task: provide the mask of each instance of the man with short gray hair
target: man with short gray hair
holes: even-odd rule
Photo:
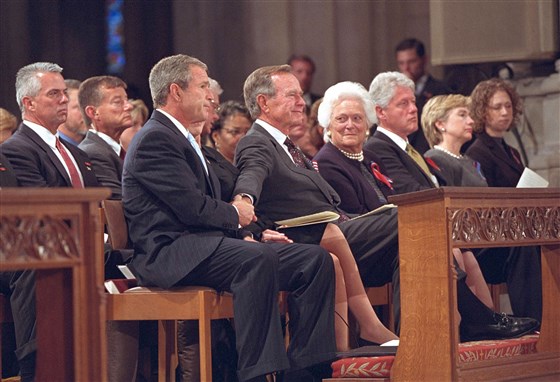
[[[238,352],[238,376],[241,381],[266,381],[265,375],[280,370],[311,368],[318,370],[315,365],[331,361],[335,351],[334,328],[334,267],[329,254],[318,246],[283,243],[257,243],[241,229],[256,220],[253,207],[237,198],[230,203],[222,201],[219,182],[203,155],[196,140],[212,106],[206,64],[184,54],[161,59],[151,70],[149,81],[155,110],[151,117],[132,142],[126,157],[123,176],[123,203],[135,254],[129,266],[141,285],[154,285],[165,288],[184,285],[201,285],[233,293],[236,341]],[[277,302],[278,290],[292,291],[288,300],[290,315],[290,345],[286,353]]]
[[[22,112],[23,122],[17,132],[0,146],[0,150],[9,160],[21,187],[68,187],[78,188],[99,186],[86,154],[76,147],[60,140],[56,135],[58,126],[66,121],[68,110],[68,100],[67,87],[61,74],[62,68],[55,63],[40,62],[25,66],[18,71],[16,77],[16,98]],[[37,349],[35,327],[35,271],[1,272],[1,282],[9,284],[10,301],[15,327],[17,348],[16,353],[20,367],[22,381],[33,381],[35,373],[35,360]],[[46,348],[39,351],[48,351]]]

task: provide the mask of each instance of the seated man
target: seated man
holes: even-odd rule
[[[90,158],[100,185],[111,188],[111,199],[121,199],[121,183],[123,160],[125,153],[119,142],[122,132],[133,125],[131,114],[132,106],[128,99],[126,92],[126,85],[121,79],[111,76],[97,76],[85,80],[81,85],[78,94],[81,112],[85,121],[90,128],[84,140],[79,144],[79,148],[85,151]]]
[[[364,148],[374,152],[382,161],[388,175],[393,181],[394,190],[398,194],[432,188],[445,184],[445,179],[439,174],[438,167],[430,160],[426,161],[409,143],[407,137],[418,128],[417,108],[415,104],[414,83],[403,74],[396,72],[386,72],[378,74],[372,81],[369,91],[374,103],[379,125],[373,137],[367,141]],[[463,289],[463,280],[458,282],[458,305],[463,318],[461,325],[463,338],[470,338],[473,333],[480,333],[481,328],[474,328],[474,324],[482,327],[487,326],[486,333],[505,338],[516,333],[521,326],[532,330],[539,323],[535,320],[510,317],[507,323],[498,315],[493,315],[489,309],[485,309],[480,302]],[[514,307],[520,303],[525,306],[536,306],[530,317],[540,320],[541,308],[535,301],[540,301],[540,270],[537,266],[539,258],[534,254],[526,253],[524,249],[520,249],[502,264],[506,271],[519,272],[538,269],[538,283],[526,283],[524,279],[508,278],[508,286],[511,282],[515,287],[511,289],[517,293],[510,295]],[[470,300],[469,306],[464,304]],[[477,315],[470,316],[476,311]],[[460,275],[463,271],[457,270]]]
[[[151,70],[149,81],[155,112],[133,141],[126,156],[123,175],[123,203],[135,252],[130,267],[141,285],[154,285],[166,288],[182,285],[202,285],[233,293],[237,348],[239,353],[238,374],[241,381],[265,381],[265,375],[280,370],[309,368],[320,378],[330,375],[330,366],[325,367],[323,363],[332,360],[335,351],[334,330],[334,281],[333,264],[329,254],[318,246],[286,244],[265,244],[239,239],[239,227],[249,225],[254,219],[253,207],[237,199],[231,203],[221,202],[219,184],[187,127],[205,120],[212,105],[206,64],[185,54],[163,58]],[[286,355],[277,303],[278,290],[291,291],[289,301],[291,342]]]
[[[83,151],[74,146],[59,139],[56,135],[58,126],[66,120],[69,99],[61,68],[57,64],[41,62],[28,65],[20,69],[16,75],[16,88],[17,100],[22,112],[23,123],[16,133],[0,146],[0,150],[11,163],[20,187],[67,187],[80,188],[98,185],[95,175],[89,164],[89,159]],[[33,381],[35,373],[36,342],[35,323],[35,271],[30,271],[1,272],[1,279],[8,282],[11,294],[10,301],[15,324],[17,349],[16,354],[20,366],[22,381]]]

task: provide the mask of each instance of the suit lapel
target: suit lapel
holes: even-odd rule
[[[506,152],[505,153],[505,148],[499,146],[499,145],[493,138],[486,134],[481,134],[478,138],[483,143],[487,146],[489,150],[495,158],[504,164],[513,169],[517,172],[521,173],[519,167],[515,165],[514,161],[515,159],[510,158]]]
[[[66,170],[63,165],[50,146],[45,142],[30,128],[24,124],[23,124],[21,128],[21,133],[25,135],[44,151],[54,167],[55,167],[67,184],[67,186],[72,187],[72,183]]]
[[[217,176],[212,172],[210,164],[205,158],[208,170],[207,174],[202,163],[198,159],[197,165],[199,168],[199,170],[203,175],[205,179],[206,189],[207,193],[215,198],[220,199],[221,197],[219,192],[219,183],[217,180]],[[175,133],[178,137],[179,141],[184,143],[193,154],[195,158],[199,158],[197,153],[188,140],[178,129],[168,117],[154,109],[152,116],[153,118]]]
[[[319,174],[318,172],[313,169],[305,169],[295,166],[293,162],[280,144],[261,126],[255,123],[254,125],[255,131],[267,137],[275,149],[278,157],[290,171],[304,176],[313,182],[317,187],[325,196],[327,200],[332,201],[336,204],[340,204],[340,199],[338,195]]]
[[[65,141],[61,140],[62,144],[68,149],[74,158],[78,166],[78,168],[82,176],[82,179],[85,187],[92,187],[99,186],[97,179],[93,170],[92,171],[92,166],[88,159],[80,149]]]
[[[434,188],[436,187],[433,180],[428,177],[428,176],[420,167],[410,156],[407,152],[403,150],[391,139],[387,135],[380,132],[376,132],[374,136],[383,140],[391,145],[395,148],[398,155],[401,161],[410,172],[412,170],[411,174],[420,182],[430,187]]]

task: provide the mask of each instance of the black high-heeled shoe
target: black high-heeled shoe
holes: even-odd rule
[[[368,346],[381,346],[379,345],[381,344],[370,341],[369,341],[360,337],[359,336],[357,340],[359,347]]]

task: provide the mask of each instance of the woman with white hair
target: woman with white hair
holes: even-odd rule
[[[362,149],[369,129],[377,120],[373,103],[366,89],[359,83],[346,81],[333,85],[325,92],[324,99],[318,111],[318,120],[320,125],[324,127],[325,145],[314,158],[318,165],[321,174],[337,192],[341,198],[340,208],[350,215],[357,215],[365,213],[387,203],[386,196],[393,194],[391,180],[383,174],[383,165],[373,152]]]
[[[383,166],[373,152],[363,149],[369,127],[376,121],[373,103],[367,91],[361,84],[350,82],[341,82],[331,87],[325,92],[324,99],[319,109],[318,119],[320,124],[325,127],[325,138],[328,142],[314,158],[317,163],[320,173],[341,197],[340,208],[349,214],[361,214],[366,213],[387,203],[387,195],[393,195],[392,180],[385,176]],[[489,308],[493,308],[492,301],[479,267],[471,252],[467,257],[469,268],[465,267],[464,254],[457,248],[453,253],[460,267],[467,270],[467,283],[475,295]]]

